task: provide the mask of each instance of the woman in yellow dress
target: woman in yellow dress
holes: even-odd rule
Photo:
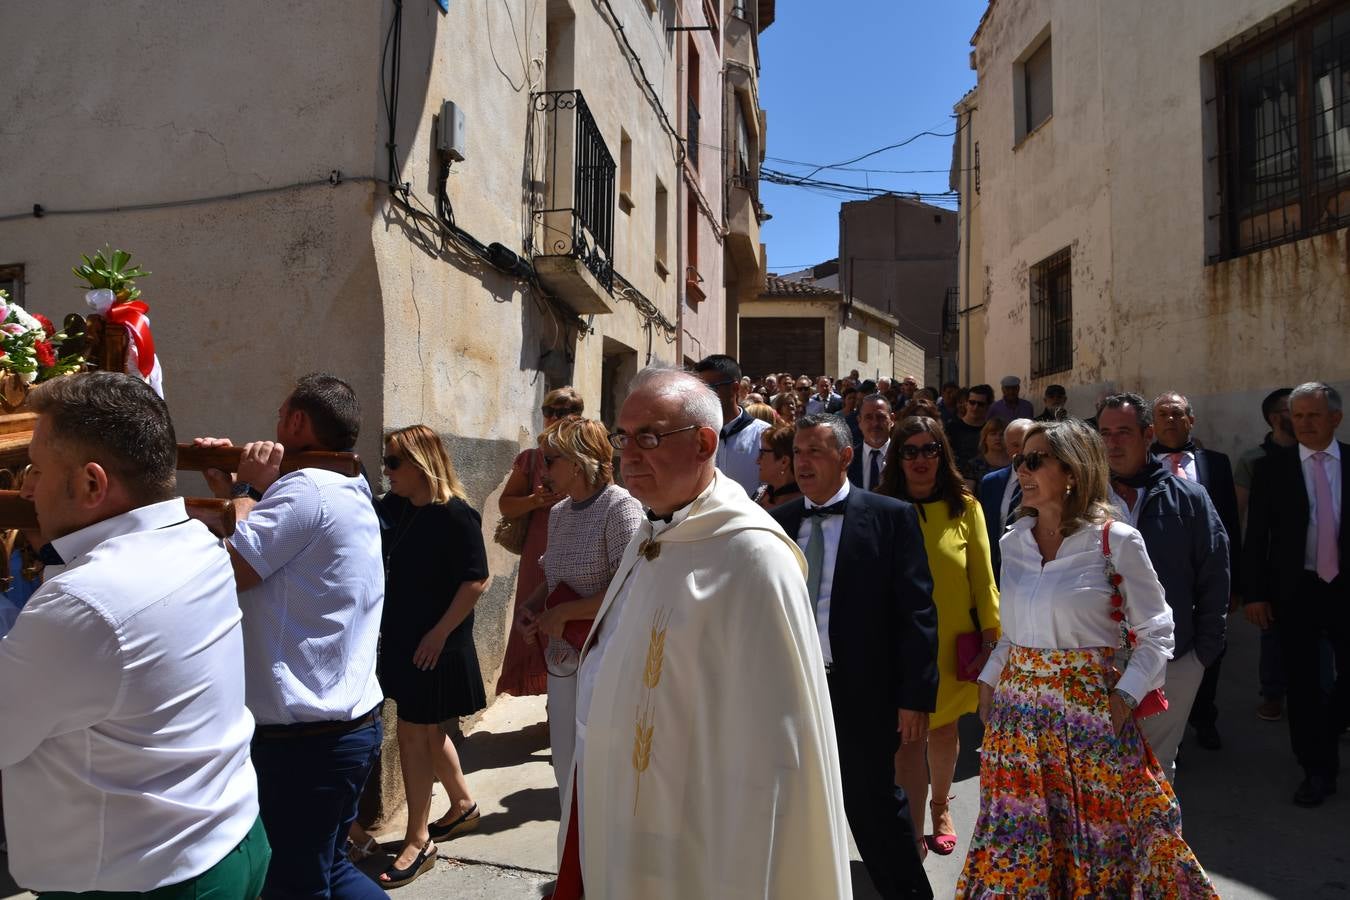
[[[878,492],[913,503],[918,511],[934,587],[933,598],[938,614],[938,698],[926,742],[903,744],[896,754],[896,779],[908,794],[916,835],[924,835],[925,803],[931,781],[933,832],[925,838],[926,848],[940,855],[950,855],[958,844],[949,808],[951,787],[960,746],[956,722],[964,714],[977,712],[979,695],[976,678],[999,638],[998,594],[992,571],[990,548],[981,506],[970,493],[955,464],[952,449],[939,420],[921,415],[903,419],[893,430]],[[958,634],[979,631],[979,653],[962,672],[958,659]]]

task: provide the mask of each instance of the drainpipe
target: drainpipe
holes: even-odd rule
[[[966,293],[969,294],[971,287],[971,199],[973,186],[972,141],[972,121],[973,112],[968,108],[966,112],[966,148],[964,156],[966,182],[964,219],[965,241],[965,281]],[[970,315],[973,305],[969,297],[963,298],[958,297],[958,303],[965,299],[964,319],[962,323],[963,342],[965,347],[962,357],[962,367],[964,374],[961,380],[963,384],[970,384],[970,354],[971,336]]]
[[[680,151],[677,145],[674,185],[676,189],[676,201],[677,219],[675,235],[676,251],[676,299],[677,303],[675,321],[677,334],[675,343],[676,355],[675,365],[682,368],[684,364],[684,310],[687,298],[684,247],[687,225],[685,221],[684,201],[686,190],[683,174],[685,153]],[[685,46],[684,33],[679,31],[682,0],[676,0],[675,9],[677,78],[676,85],[676,116],[681,139],[688,135],[687,120],[687,99],[680,103],[680,94],[685,85]]]

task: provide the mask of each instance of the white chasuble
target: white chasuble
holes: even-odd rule
[[[613,628],[598,667],[579,765],[583,879],[587,900],[796,900],[851,898],[847,837],[833,719],[822,656],[805,582],[806,563],[800,549],[739,485],[719,472],[711,486],[670,527],[657,531],[645,520],[627,549],[586,645],[588,651],[599,628]],[[611,608],[619,592],[626,594],[621,611]]]

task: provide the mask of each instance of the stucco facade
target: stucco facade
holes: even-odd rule
[[[715,5],[689,0],[533,0],[505,5],[404,0],[397,91],[391,104],[394,3],[258,2],[170,7],[138,0],[115,0],[99,9],[100,44],[116,54],[89,53],[83,4],[57,0],[23,9],[0,7],[0,29],[12,42],[0,83],[5,119],[0,140],[0,265],[21,264],[26,304],[56,319],[83,303],[69,268],[104,242],[129,251],[154,274],[142,282],[166,375],[166,393],[180,436],[227,435],[237,440],[271,436],[277,407],[296,377],[317,369],[350,379],[363,403],[362,456],[379,459],[383,431],[422,421],[443,435],[483,522],[493,580],[477,609],[475,636],[489,693],[499,671],[518,559],[490,542],[511,460],[540,433],[540,400],[549,389],[571,382],[586,400],[588,414],[610,420],[638,367],[723,351],[728,317],[724,288],[726,160],[720,149],[725,104],[722,42],[745,31]],[[464,114],[463,160],[454,160],[443,183],[436,122],[447,99]],[[702,98],[700,165],[682,163],[692,85]],[[577,161],[582,151],[613,164],[612,183],[587,182]],[[692,239],[703,298],[691,304],[685,291]],[[697,80],[689,80],[690,47],[700,58]],[[721,14],[718,30],[672,31],[707,24]],[[580,223],[561,254],[558,234]],[[185,492],[202,493],[200,481],[184,477]],[[398,111],[392,137],[386,121],[391,105]],[[388,143],[397,149],[391,180]]]
[[[914,346],[902,337],[898,345],[896,318],[868,305],[856,302],[847,307],[840,292],[810,284],[769,276],[766,286],[755,299],[741,305],[742,355],[747,373],[757,378],[785,366],[800,375],[788,361],[776,362],[777,354],[785,351],[787,342],[811,344],[811,356],[821,362],[818,372],[809,367],[804,373],[814,377],[822,374],[837,377],[857,368],[864,378],[894,377],[896,347]],[[756,328],[755,320],[802,321],[804,329],[766,332]],[[771,334],[784,341],[784,345],[764,346],[760,333]]]
[[[1033,373],[1031,285],[1038,263],[1069,249],[1072,308],[1072,365],[1024,384],[1024,395],[1038,397],[1048,382],[1068,385],[1071,411],[1090,416],[1096,394],[1108,383],[1151,396],[1169,388],[1188,392],[1198,412],[1197,436],[1218,449],[1234,451],[1257,441],[1263,431],[1258,402],[1272,388],[1317,379],[1343,384],[1350,382],[1348,272],[1350,241],[1344,228],[1252,252],[1220,253],[1218,235],[1230,189],[1218,167],[1225,150],[1215,64],[1262,35],[1278,34],[1295,15],[1331,6],[1264,0],[1213,0],[1185,5],[1152,0],[1134,4],[1056,0],[995,0],[972,40],[978,87],[956,107],[966,135],[958,135],[956,183],[962,192],[962,306],[977,308],[964,321],[973,350],[961,367],[968,383]],[[1021,64],[1048,36],[1053,54],[1053,114],[1019,138]]]

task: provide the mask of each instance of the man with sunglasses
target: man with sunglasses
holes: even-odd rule
[[[1166,671],[1164,690],[1169,704],[1166,711],[1141,720],[1143,732],[1169,780],[1174,780],[1176,755],[1205,669],[1223,652],[1230,590],[1230,541],[1213,502],[1200,482],[1175,476],[1149,452],[1154,436],[1151,405],[1135,393],[1120,393],[1106,398],[1098,416],[1099,430],[1105,443],[1112,484],[1112,498],[1121,520],[1139,529],[1151,562],[1161,583],[1175,623],[1175,647]]]
[[[976,474],[971,465],[979,454],[980,435],[987,418],[994,396],[992,387],[987,384],[981,384],[970,388],[966,401],[964,415],[953,420],[947,429],[957,467],[966,478],[973,479]]]
[[[770,512],[802,549],[808,564],[807,589],[824,657],[825,673],[833,707],[847,818],[869,876],[883,898],[933,897],[920,857],[904,790],[895,784],[894,759],[899,743],[923,741],[937,697],[937,616],[932,597],[933,585],[917,513],[912,505],[893,498],[852,488],[846,476],[854,455],[847,428],[837,416],[823,415],[799,418],[794,439],[794,473],[805,496]]]
[[[577,694],[577,768],[555,898],[640,898],[652,900],[716,897],[772,897],[787,900],[836,900],[850,895],[846,825],[824,663],[811,618],[801,551],[742,489],[714,466],[723,411],[702,377],[657,367],[637,374],[610,439],[620,456],[625,485],[647,512],[622,558],[582,651]]]
[[[752,416],[738,405],[738,389],[741,377],[740,367],[734,358],[720,353],[706,357],[694,366],[694,372],[716,395],[723,415],[716,458],[717,468],[745,489],[748,497],[759,487],[758,456],[761,434],[770,424]]]

